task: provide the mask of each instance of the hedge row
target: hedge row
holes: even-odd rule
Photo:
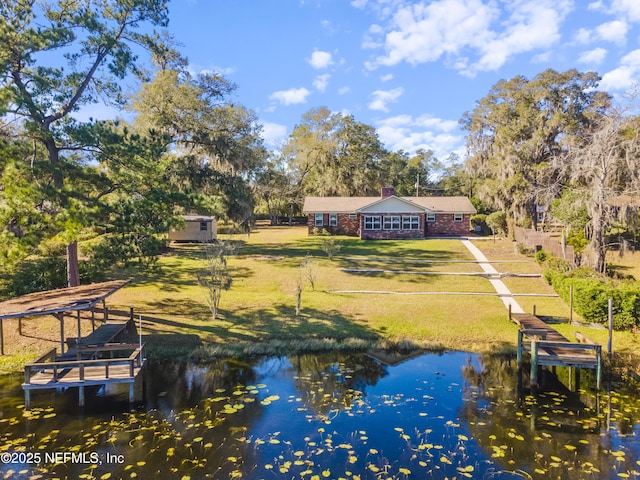
[[[617,330],[625,330],[640,325],[640,286],[639,282],[625,281],[615,282],[597,274],[592,270],[581,268],[570,269],[564,261],[556,259],[551,259],[544,273],[545,279],[564,300],[569,304],[570,292],[570,287],[573,286],[573,308],[586,322],[607,324],[608,318],[608,299],[613,298],[613,327]]]

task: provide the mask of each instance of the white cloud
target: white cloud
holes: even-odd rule
[[[626,64],[635,67],[640,67],[640,49],[638,49],[630,52],[623,57],[622,56],[621,62],[622,64]]]
[[[306,103],[307,98],[311,92],[303,87],[301,88],[295,88],[287,90],[277,91],[270,95],[270,99],[279,101],[282,105],[288,105]]]
[[[415,118],[410,115],[401,115],[390,117],[377,123],[376,129],[382,142],[389,148],[393,150],[402,150],[412,153],[419,149],[432,150],[437,158],[444,160],[450,153],[455,152],[462,156],[464,152],[464,136],[454,131],[458,126],[458,122],[453,120],[445,120],[426,114]]]
[[[600,89],[607,91],[626,90],[633,88],[637,83],[637,69],[627,66],[621,66],[613,70],[604,74],[599,84]]]
[[[237,71],[237,68],[232,66],[226,67],[222,67],[213,65],[205,66],[194,64],[189,64],[188,69],[189,73],[193,75],[202,74],[219,74],[225,76],[231,75]]]
[[[551,59],[552,55],[552,52],[548,51],[536,55],[532,58],[532,62],[535,63],[549,63]]]
[[[560,26],[570,10],[571,2],[560,0],[556,2],[549,0],[542,1],[523,1],[516,3],[508,21],[507,27],[502,32],[494,34],[494,38],[479,47],[481,55],[479,60],[463,73],[472,76],[479,71],[493,71],[498,69],[513,55],[536,50],[549,48],[560,39]]]
[[[622,45],[626,44],[626,39],[629,28],[627,22],[620,20],[616,20],[604,23],[591,30],[586,28],[581,28],[577,30],[574,36],[574,41],[579,44],[587,44],[599,41],[604,41]]]
[[[404,89],[400,87],[392,90],[377,90],[372,93],[373,100],[368,105],[369,109],[387,112],[388,110],[387,104],[394,101],[400,97],[404,93]]]
[[[394,78],[393,74],[389,73],[389,74],[384,75],[380,77],[380,80],[383,82],[387,82],[393,79]]]
[[[325,92],[326,88],[327,88],[329,79],[330,79],[331,75],[327,74],[322,74],[324,75],[319,75],[315,78],[313,82],[313,86],[319,91],[321,92]]]
[[[575,43],[576,42],[580,44],[587,44],[591,42],[592,40],[592,32],[588,29],[584,28],[580,28],[576,33],[574,36]]]
[[[629,21],[636,22],[640,22],[640,3],[636,0],[612,0],[611,5],[611,10],[616,13],[620,14],[627,18]]]
[[[356,8],[364,8],[366,5],[368,1],[369,0],[352,0],[350,5]]]
[[[640,48],[627,54],[621,59],[619,67],[611,71],[604,74],[600,82],[599,87],[606,91],[613,91],[628,90],[636,88],[640,82]]]
[[[640,22],[640,3],[636,0],[612,0],[606,2],[599,0],[588,4],[588,9],[594,11],[617,16],[622,20],[632,22]]]
[[[326,68],[332,64],[333,62],[331,53],[323,51],[317,50],[312,53],[311,57],[307,61],[312,67],[316,69],[321,69]]]
[[[603,8],[603,4],[601,0],[597,0],[599,1],[592,2],[588,4],[588,10],[595,11],[601,11]]]
[[[346,86],[342,86],[338,91],[338,94],[341,95],[345,95],[351,92],[351,91],[350,87]]]
[[[405,4],[399,6],[385,30],[384,43],[385,53],[366,64],[366,68],[373,69],[382,65],[391,66],[404,62],[414,65],[446,58],[449,63],[466,75],[473,76],[478,72],[498,69],[513,55],[550,47],[560,39],[560,26],[573,6],[572,0],[522,0],[504,3],[504,12],[499,11],[498,2],[478,0],[434,0],[436,1]],[[375,41],[371,40],[369,44],[374,45]],[[369,34],[376,34],[370,29]]]
[[[628,29],[627,22],[619,20],[615,20],[600,25],[595,29],[599,39],[617,44],[622,46],[626,41],[626,36]]]
[[[607,53],[608,53],[606,49],[599,47],[592,50],[586,51],[581,53],[577,61],[580,63],[590,65],[598,65],[602,63],[606,57]]]
[[[262,123],[262,136],[267,146],[273,148],[279,148],[283,143],[287,136],[287,127],[284,125],[268,122]]]

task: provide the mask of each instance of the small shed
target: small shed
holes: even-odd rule
[[[168,237],[170,241],[183,242],[197,242],[201,243],[214,241],[217,237],[217,225],[214,217],[198,215],[183,215],[185,226],[181,229],[171,229]]]

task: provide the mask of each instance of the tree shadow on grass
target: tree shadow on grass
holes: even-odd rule
[[[222,343],[239,342],[258,342],[274,340],[299,340],[324,338],[339,339],[354,338],[373,341],[380,339],[379,333],[354,319],[343,315],[334,310],[322,311],[315,309],[304,309],[301,315],[296,317],[292,306],[282,304],[262,309],[242,309],[231,312],[222,311],[219,319],[195,322],[188,316],[181,315],[186,321],[142,312],[143,335],[171,339],[171,335],[179,337],[185,335],[190,338],[203,338],[212,337]]]
[[[250,331],[258,340],[280,338],[292,339],[305,338],[358,338],[374,340],[379,338],[379,334],[364,323],[352,317],[343,315],[338,310],[320,310],[312,308],[303,308],[299,316],[295,316],[295,308],[291,305],[279,304],[263,309],[242,309],[231,312],[224,312],[223,319]]]
[[[243,245],[237,250],[237,255],[241,257],[245,256],[262,255],[268,256],[303,257],[308,254],[315,255],[325,255],[321,249],[319,240],[314,237],[296,239],[295,241],[282,243],[276,242],[256,244],[250,244],[239,242]]]
[[[191,266],[181,265],[179,271],[175,271],[174,268],[166,266],[158,269],[149,270],[131,269],[125,269],[115,272],[111,277],[114,279],[131,279],[131,285],[140,285],[157,283],[162,285],[162,291],[167,292],[180,292],[186,287],[198,286],[198,275],[206,275],[207,271],[207,265],[203,259],[201,264],[197,266]],[[255,274],[249,267],[229,266],[228,270],[232,278],[236,280],[249,278]]]

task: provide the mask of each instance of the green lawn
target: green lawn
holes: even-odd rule
[[[515,351],[518,330],[508,319],[506,310],[487,279],[475,276],[447,275],[443,272],[473,273],[481,270],[460,240],[442,239],[391,241],[362,241],[356,238],[336,237],[343,247],[333,261],[321,249],[322,237],[308,236],[306,227],[262,227],[248,235],[227,236],[222,239],[236,242],[238,249],[228,262],[233,281],[231,288],[222,294],[219,317],[214,320],[206,304],[203,290],[197,285],[197,274],[206,265],[200,246],[178,245],[160,258],[157,272],[141,272],[133,268],[118,270],[115,277],[132,279],[132,283],[108,299],[110,308],[126,312],[132,305],[143,322],[143,331],[151,356],[164,357],[265,353],[287,353],[300,350],[400,345],[487,352]],[[482,240],[475,243],[489,259],[507,261],[495,265],[500,272],[538,273],[542,270],[532,259],[516,253],[511,242]],[[517,296],[517,300],[526,311],[532,311],[535,304],[538,313],[562,320],[568,317],[568,308],[560,298],[537,296]],[[506,277],[503,282],[515,293],[554,293],[542,278]],[[302,315],[295,316],[295,291],[301,263],[305,257],[311,258],[315,277],[315,290],[307,283],[302,292]],[[630,353],[637,351],[638,343],[632,333],[616,333],[615,344],[618,351]],[[563,332],[572,339],[576,327],[562,326]],[[602,342],[602,331],[595,331],[591,336]]]
[[[275,343],[291,345],[308,340],[337,339],[347,344],[353,339],[375,342],[394,342],[430,347],[476,351],[496,351],[513,350],[517,339],[517,327],[508,321],[506,309],[498,298],[492,295],[468,295],[468,293],[494,293],[490,283],[482,277],[436,274],[444,272],[481,272],[470,253],[459,240],[443,239],[388,241],[364,241],[350,237],[336,237],[343,247],[332,262],[320,248],[322,237],[308,236],[306,227],[263,227],[249,235],[236,235],[225,238],[238,243],[239,248],[228,264],[234,279],[231,289],[223,293],[220,318],[213,320],[205,304],[202,290],[197,286],[196,275],[203,263],[197,247],[178,247],[161,259],[162,272],[147,278],[137,275],[132,285],[119,292],[112,301],[122,309],[131,305],[144,316],[146,333],[171,334],[167,342],[189,339],[215,351],[225,351],[224,347]],[[543,269],[531,259],[516,252],[512,242],[503,239],[496,242],[484,240],[475,242],[489,259],[504,262],[495,264],[498,271],[516,273],[541,273]],[[540,315],[569,318],[568,306],[559,298],[518,296],[517,300],[526,311],[533,311],[534,304]],[[316,273],[315,291],[308,284],[302,294],[302,315],[295,317],[295,288],[301,261],[310,256]],[[503,282],[515,293],[535,293],[552,294],[553,290],[540,278],[506,277]],[[631,334],[617,333],[619,349],[632,352],[636,345]]]
[[[131,305],[143,316],[146,333],[169,334],[167,343],[180,342],[180,338],[198,338],[209,347],[286,341],[292,343],[306,339],[365,339],[371,342],[396,342],[431,347],[485,351],[502,350],[513,345],[516,338],[516,327],[508,322],[506,309],[494,295],[454,295],[450,293],[494,293],[489,282],[481,277],[437,274],[443,272],[481,272],[471,255],[460,241],[439,239],[411,241],[364,241],[349,237],[337,237],[343,247],[332,262],[320,248],[322,237],[308,237],[305,227],[264,227],[249,235],[227,236],[241,246],[228,264],[234,280],[231,289],[222,294],[220,318],[213,320],[196,281],[197,270],[204,264],[197,247],[178,247],[160,260],[161,272],[144,277],[134,272],[122,272],[123,276],[134,274],[132,285],[115,294],[111,301],[117,308],[126,309]],[[295,317],[295,287],[301,261],[310,255],[316,274],[315,291],[307,284],[302,294],[302,315]],[[401,295],[386,293],[348,293],[355,291],[405,293]]]

